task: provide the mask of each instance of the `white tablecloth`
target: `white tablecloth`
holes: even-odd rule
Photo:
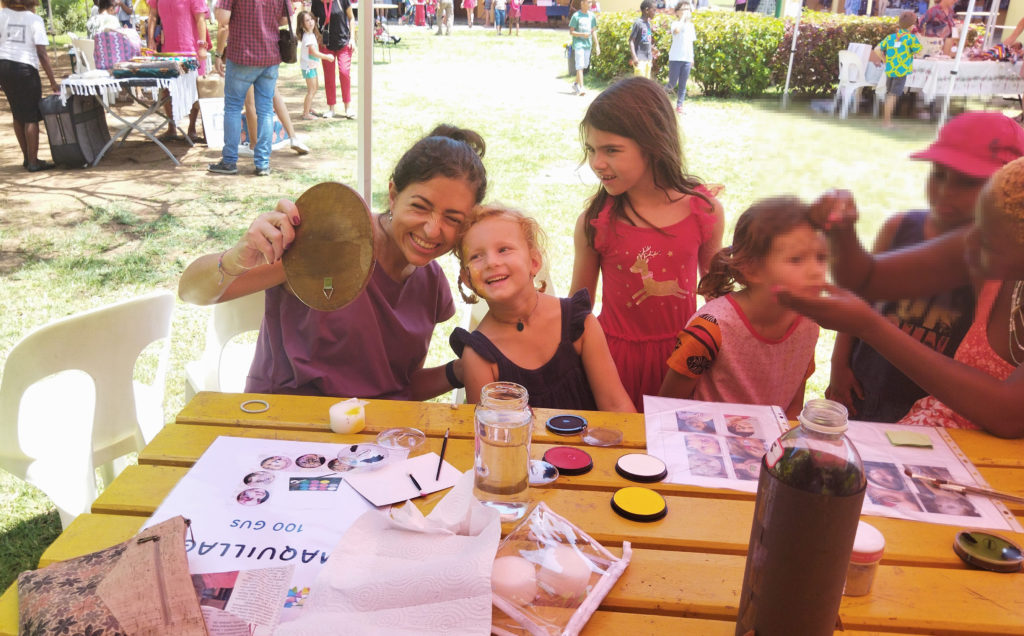
[[[958,76],[952,94],[954,96],[980,97],[1003,94],[1024,94],[1024,80],[1020,75],[1022,63],[986,61],[961,61]],[[914,59],[914,69],[907,79],[906,90],[919,91],[927,104],[946,95],[949,90],[955,60]],[[882,73],[876,90],[881,97],[885,94],[885,77]]]
[[[192,71],[174,78],[136,78],[140,79],[152,79],[156,84],[151,90],[155,100],[157,91],[161,89],[168,89],[171,97],[173,119],[177,122],[189,114],[193,104],[197,101],[198,95],[196,82],[197,76],[197,71]],[[86,77],[73,75],[61,81],[61,100],[64,105],[70,95],[92,95],[101,96],[106,90],[114,88],[119,90],[127,86],[131,79],[127,78],[118,79],[111,76],[99,77]]]

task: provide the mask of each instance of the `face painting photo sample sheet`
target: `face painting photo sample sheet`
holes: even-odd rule
[[[1002,502],[982,495],[956,493],[936,488],[906,475],[907,469],[921,476],[983,487],[988,486],[977,470],[942,428],[850,421],[846,434],[861,455],[867,480],[863,514],[874,515],[949,525],[1020,532],[1020,524]],[[705,402],[645,396],[645,418],[648,453],[663,460],[670,470],[665,482],[756,492],[762,456],[769,445],[790,427],[780,407]]]
[[[761,460],[769,444],[790,428],[782,408],[768,406],[733,404],[644,396],[647,452],[665,461],[669,473],[665,481],[673,483],[756,492]]]
[[[231,437],[218,437],[180,481],[148,521],[145,528],[180,514],[191,520],[191,535],[186,543],[191,574],[202,574],[294,566],[294,572],[285,597],[280,599],[283,622],[296,615],[316,576],[343,534],[357,518],[374,507],[351,488],[343,479],[346,467],[338,463],[337,455],[345,445]]]

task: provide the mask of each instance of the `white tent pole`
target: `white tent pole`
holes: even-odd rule
[[[798,39],[803,7],[803,1],[801,0],[798,10],[794,27],[791,48],[787,70],[782,105],[783,109],[788,107],[789,88],[793,63],[797,46]],[[833,1],[838,3],[838,0]]]
[[[950,100],[955,87],[968,29],[974,10],[975,4],[975,0],[969,0],[964,21],[960,31],[959,39],[953,68],[951,72],[951,76],[949,86],[944,99],[940,117],[938,123],[938,128],[940,128],[945,124],[948,113]]]
[[[372,75],[373,59],[372,54],[373,12],[372,0],[362,0],[357,6],[359,10],[357,18],[359,26],[356,47],[359,53],[358,66],[357,151],[357,160],[356,191],[362,195],[368,206],[372,207],[371,155],[372,151],[371,126],[372,116]]]

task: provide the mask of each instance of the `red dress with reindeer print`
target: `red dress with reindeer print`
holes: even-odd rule
[[[606,334],[610,350],[625,388],[638,410],[643,411],[643,394],[657,395],[668,369],[666,361],[674,349],[679,328],[696,311],[696,287],[698,276],[698,250],[712,235],[714,220],[711,207],[699,197],[691,196],[679,202],[689,207],[690,214],[674,225],[662,228],[638,227],[621,220],[611,218],[611,199],[592,222],[596,230],[595,249],[600,254],[602,286],[602,308],[598,319]],[[711,197],[711,192],[701,186],[701,192]]]

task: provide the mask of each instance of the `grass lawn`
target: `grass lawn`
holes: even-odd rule
[[[270,209],[279,197],[296,197],[311,185],[327,180],[354,183],[356,167],[356,125],[346,120],[299,121],[304,86],[297,64],[281,68],[280,90],[288,101],[296,126],[314,151],[301,159],[284,150],[272,156],[273,175],[265,179],[248,176],[249,163],[243,160],[241,176],[213,176],[204,169],[220,155],[203,147],[175,146],[184,165],[174,170],[164,157],[147,163],[135,158],[146,146],[138,141],[116,151],[97,168],[83,171],[56,170],[27,179],[4,114],[0,159],[6,185],[0,196],[0,363],[25,332],[56,318],[158,288],[175,289],[180,272],[195,256],[228,248],[258,212]],[[523,29],[519,37],[496,36],[492,30],[458,26],[451,37],[436,37],[425,28],[393,27],[402,40],[389,63],[373,65],[373,210],[384,210],[389,169],[408,146],[438,122],[450,122],[481,131],[488,145],[485,161],[491,185],[487,199],[516,206],[536,216],[548,233],[550,267],[556,293],[566,294],[572,272],[572,225],[595,186],[580,179],[578,122],[599,86],[591,85],[586,97],[572,96],[562,46],[569,38],[564,30]],[[782,112],[776,98],[760,101],[705,99],[694,93],[682,118],[687,163],[691,173],[727,187],[721,196],[731,228],[737,215],[755,199],[784,192],[810,198],[831,187],[852,189],[861,207],[863,235],[871,237],[886,213],[923,205],[927,165],[906,160],[907,153],[924,146],[935,136],[932,124],[902,121],[895,131],[882,131],[878,121],[863,116],[844,121],[811,114],[807,103],[798,101]],[[47,498],[4,473],[0,476],[0,589],[5,588],[21,569],[31,568],[60,528]],[[167,382],[166,417],[169,422],[183,405],[183,364],[201,352],[208,310],[179,303],[174,320],[172,362]],[[822,337],[808,397],[821,395],[826,385],[832,336]],[[460,313],[436,332],[427,365],[437,364],[451,358],[446,336],[465,314]],[[454,257],[440,259],[451,281],[456,271]],[[321,91],[313,108],[325,109]]]

